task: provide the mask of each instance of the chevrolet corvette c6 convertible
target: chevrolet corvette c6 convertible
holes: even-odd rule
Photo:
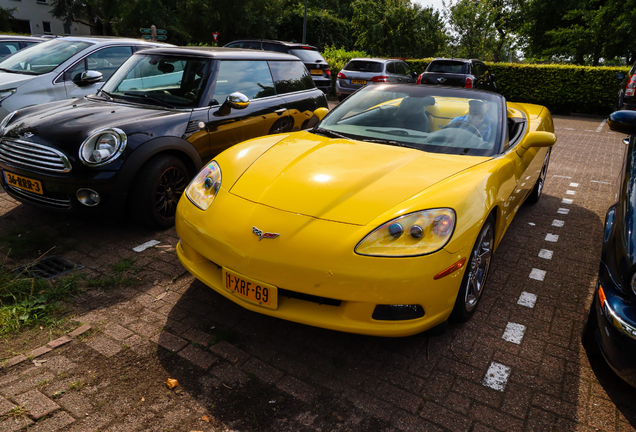
[[[524,200],[537,201],[541,196],[552,146],[556,143],[551,114],[542,106],[507,102],[502,96],[491,92],[441,87],[389,84],[364,87],[330,112],[312,130],[274,135],[243,142],[219,154],[191,181],[177,207],[176,226],[180,240],[177,251],[182,264],[197,278],[227,298],[249,310],[300,323],[340,331],[379,336],[407,336],[433,328],[450,318],[465,322],[475,311],[486,283],[492,255]]]

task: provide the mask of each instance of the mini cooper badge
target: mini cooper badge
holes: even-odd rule
[[[279,235],[278,233],[274,233],[264,232],[256,227],[252,227],[252,231],[255,235],[259,236],[259,241],[263,239],[264,238],[269,239],[273,239],[278,237]]]
[[[447,81],[447,79],[442,77],[438,78],[437,81],[441,84],[442,84]]]

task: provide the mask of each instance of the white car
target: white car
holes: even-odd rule
[[[90,37],[64,37],[50,40],[17,52],[0,62],[0,120],[14,110],[28,106],[72,98],[78,98],[97,92],[105,81],[116,71],[118,67],[136,51],[147,48],[173,46],[169,44],[124,38]]]

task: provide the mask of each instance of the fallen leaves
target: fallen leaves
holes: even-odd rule
[[[201,419],[207,423],[211,422],[210,421],[210,418],[206,415],[203,415]]]
[[[170,389],[172,389],[179,385],[178,380],[169,378],[166,383],[166,386]]]

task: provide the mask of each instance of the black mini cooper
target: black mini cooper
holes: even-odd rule
[[[219,48],[192,49],[160,48],[137,52],[118,69],[97,94],[78,99],[29,107],[10,113],[0,124],[0,182],[8,194],[20,201],[50,209],[71,211],[79,209],[122,212],[127,208],[138,223],[155,228],[166,228],[173,225],[177,202],[193,175],[217,153],[241,141],[273,133],[283,133],[310,127],[327,113],[327,102],[322,91],[316,89],[311,76],[300,59],[288,54]]]

